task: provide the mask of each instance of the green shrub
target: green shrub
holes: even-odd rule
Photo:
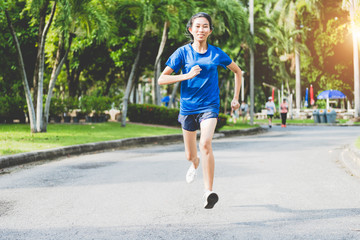
[[[0,122],[12,123],[14,119],[17,119],[21,121],[19,122],[25,123],[26,102],[22,97],[18,95],[14,96],[10,96],[4,95],[6,96],[0,97]]]
[[[96,114],[101,115],[102,113],[103,115],[106,110],[110,110],[111,108],[112,101],[109,97],[103,96],[99,97],[92,97],[92,107]]]
[[[62,116],[65,110],[65,107],[63,102],[62,99],[54,97],[51,98],[49,113],[50,117]]]
[[[78,109],[79,107],[79,102],[78,98],[74,97],[68,97],[63,100],[64,108],[65,113],[70,113],[74,110]]]
[[[122,105],[123,99],[123,94],[121,94],[123,93],[119,94],[113,97],[112,98],[113,105],[114,109],[120,110]]]
[[[93,111],[95,111],[95,114],[99,115],[104,114],[105,111],[111,109],[112,99],[106,96],[102,96],[98,97],[94,96],[82,96],[80,99],[80,108],[82,113],[86,115],[88,115]]]
[[[139,122],[143,123],[156,124],[172,126],[180,126],[178,121],[179,109],[168,109],[167,107],[154,105],[150,104],[128,104],[127,116],[131,122]],[[218,130],[224,126],[227,122],[228,116],[224,114],[220,113],[218,119],[216,130]]]
[[[157,124],[173,126],[178,126],[179,122],[178,124],[177,118],[179,113],[179,109],[169,109],[165,107],[149,104],[129,104],[128,107],[127,115],[130,121],[135,122],[139,122],[153,124]]]
[[[227,123],[229,116],[225,114],[221,113],[219,113],[217,125],[215,131],[217,131],[227,124]]]
[[[7,97],[0,97],[0,115],[1,117],[5,117],[9,112],[10,110],[8,102]]]
[[[87,115],[91,113],[93,109],[92,106],[92,99],[91,101],[92,97],[90,96],[81,96],[79,103],[80,102],[79,106],[80,105],[81,112],[83,115]]]
[[[320,99],[322,100],[318,100],[317,99],[316,104],[319,110],[320,109],[325,109],[326,107],[326,100]]]

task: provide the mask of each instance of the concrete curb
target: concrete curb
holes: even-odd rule
[[[143,145],[156,144],[165,144],[170,143],[179,142],[183,140],[182,134],[176,134],[172,135],[156,136],[147,137],[131,138],[109,141],[76,145],[44,150],[30,152],[0,157],[0,169],[38,161],[58,159],[58,158],[91,153],[99,151],[103,151],[115,149],[120,149],[137,146]],[[254,135],[268,130],[263,128],[259,127],[250,129],[238,130],[220,131],[219,133],[215,133],[214,138],[219,138],[238,135]]]
[[[356,148],[354,144],[349,144],[351,145],[345,145],[343,150],[341,151],[339,155],[339,159],[342,165],[344,166],[348,173],[349,173],[353,176],[358,177],[360,177],[360,150],[357,148]]]
[[[358,167],[359,171],[360,169],[360,149],[357,148],[354,143],[349,146],[349,151],[351,155],[351,157],[354,162]]]

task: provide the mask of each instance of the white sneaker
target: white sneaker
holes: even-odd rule
[[[218,202],[219,198],[217,194],[212,191],[206,190],[205,194],[204,195],[204,208],[207,209],[212,209],[217,202]]]
[[[196,170],[193,163],[192,163],[187,172],[186,177],[186,182],[188,183],[192,183],[194,180],[197,173],[197,168]]]

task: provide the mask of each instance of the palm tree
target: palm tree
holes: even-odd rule
[[[249,15],[246,7],[236,0],[213,0],[205,2],[199,0],[198,4],[197,11],[206,11],[212,18],[215,28],[209,39],[210,43],[220,47],[232,57],[234,62],[242,49],[242,45],[253,47],[253,40],[252,35],[249,34],[250,27],[249,22]],[[220,86],[232,86],[233,79],[227,77],[223,77]],[[227,102],[226,96],[231,96],[230,88],[225,87],[225,107],[224,111],[226,112]]]
[[[141,1],[129,2],[123,7],[131,7],[139,16],[138,21],[139,45],[135,60],[128,80],[126,89],[123,100],[122,111],[122,126],[126,126],[127,109],[129,97],[131,92],[131,87],[133,84],[135,73],[138,67],[139,60],[142,49],[141,47],[147,33],[153,31],[158,32],[159,29],[162,29],[162,36],[154,66],[154,78],[152,84],[152,91],[153,103],[160,105],[161,102],[159,86],[157,84],[157,80],[160,74],[161,58],[168,36],[177,36],[182,35],[181,24],[185,17],[192,8],[194,3],[190,2],[184,2],[180,0],[169,0],[165,1],[155,0],[151,1],[147,0],[139,0]]]
[[[279,67],[279,71],[278,72],[281,78],[285,80],[285,84],[287,88],[288,92],[290,92],[290,87],[289,80],[293,77],[290,75],[294,74],[296,67],[296,58],[295,49],[302,49],[303,53],[306,49],[305,46],[296,42],[294,44],[294,40],[301,31],[297,30],[287,31],[283,26],[279,25],[273,25],[271,32],[269,32],[270,42],[272,43],[269,47],[268,51],[269,61]]]
[[[195,8],[194,2],[190,1],[171,0],[167,0],[154,3],[154,10],[151,18],[153,23],[159,26],[156,28],[160,29],[163,24],[163,31],[161,40],[155,62],[154,67],[153,95],[153,104],[161,105],[160,87],[157,83],[157,79],[159,78],[161,70],[161,57],[167,41],[168,37],[168,32],[170,29],[170,37],[180,38],[179,37],[183,29],[182,22],[187,20],[189,12],[190,12]]]
[[[97,0],[75,1],[77,0],[68,0],[60,5],[60,10],[57,16],[57,20],[59,28],[57,29],[59,37],[59,42],[56,57],[53,65],[53,69],[50,80],[45,105],[42,131],[46,131],[49,115],[50,106],[53,90],[63,65],[68,56],[74,37],[90,38],[90,35],[95,35],[98,41],[101,41],[107,38],[110,30],[109,25],[109,20],[106,14],[106,10],[101,2]],[[67,38],[67,49],[65,52],[65,40]],[[85,34],[76,34],[80,32],[85,32]],[[63,50],[65,53],[62,57],[61,54]]]
[[[317,13],[319,12],[319,0],[281,0],[276,3],[274,7],[275,11],[279,11],[280,12],[278,20],[279,24],[284,26],[285,29],[291,32],[295,30],[299,30],[296,36],[292,39],[294,43],[294,50],[293,52],[295,60],[295,73],[296,79],[295,83],[296,95],[296,106],[299,112],[300,109],[301,95],[301,87],[300,64],[300,54],[302,49],[297,48],[302,44],[299,44],[301,39],[301,24],[299,20],[298,13],[303,11],[305,9]]]
[[[359,117],[360,107],[360,87],[359,83],[360,79],[359,74],[359,69],[358,42],[357,35],[358,27],[359,21],[359,17],[357,13],[360,9],[360,1],[358,0],[343,0],[343,8],[349,11],[350,12],[350,16],[352,28],[353,44],[353,48],[354,80],[354,87],[355,117]]]
[[[147,34],[146,26],[150,22],[150,18],[152,13],[152,6],[148,3],[150,2],[145,0],[141,1],[126,1],[122,2],[121,8],[126,9],[138,15],[138,33],[139,45],[137,49],[137,53],[133,64],[131,70],[126,86],[125,95],[124,93],[122,108],[122,115],[121,126],[124,127],[126,126],[127,111],[128,107],[128,103],[136,71],[137,71],[140,57],[144,40]]]

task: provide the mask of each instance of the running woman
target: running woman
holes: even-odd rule
[[[171,84],[177,82],[181,82],[181,88],[180,111],[178,119],[182,127],[186,158],[192,163],[186,174],[186,181],[189,183],[193,182],[200,162],[197,151],[197,135],[196,131],[200,129],[200,137],[199,146],[203,170],[204,190],[204,208],[211,209],[217,202],[219,198],[217,194],[213,191],[213,186],[215,162],[212,147],[212,140],[216,127],[220,104],[218,77],[218,67],[228,68],[235,74],[235,79],[234,96],[231,105],[233,110],[238,109],[240,105],[238,101],[242,77],[242,72],[236,63],[234,63],[230,57],[219,48],[208,44],[207,40],[213,30],[211,17],[207,13],[200,12],[191,17],[187,24],[187,31],[192,41],[176,50],[170,57],[166,63],[167,65],[158,80],[159,85]],[[176,73],[181,69],[182,73],[178,75],[170,75]]]

